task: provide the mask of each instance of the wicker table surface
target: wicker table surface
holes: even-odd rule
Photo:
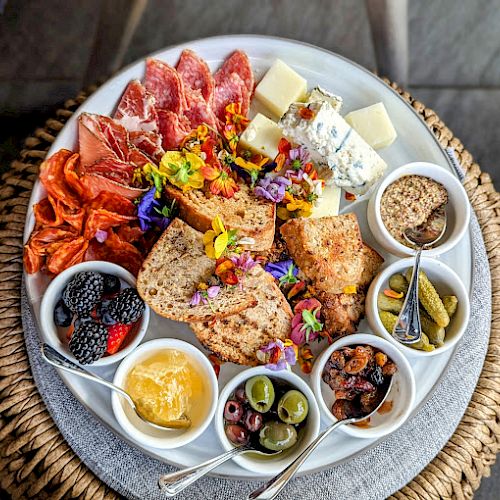
[[[6,173],[2,175],[0,183],[0,487],[14,498],[61,498],[110,499],[119,497],[96,477],[78,458],[64,440],[48,413],[33,381],[24,342],[21,320],[22,241],[26,212],[31,191],[38,174],[38,168],[48,149],[67,120],[94,88],[69,101],[25,142],[25,147]],[[500,447],[500,327],[495,323],[500,315],[500,194],[496,192],[488,173],[483,173],[470,154],[434,112],[392,83],[386,82],[409,102],[436,136],[443,147],[452,147],[467,173],[464,184],[481,226],[489,258],[492,280],[492,324],[489,348],[479,381],[462,421],[447,444],[429,465],[406,486],[394,495],[393,499],[471,498],[478,487],[483,476],[488,476]]]

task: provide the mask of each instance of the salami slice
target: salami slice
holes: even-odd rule
[[[38,203],[33,206],[33,211],[37,227],[44,227],[59,226],[64,222],[62,216],[58,211],[56,202],[51,196],[47,196],[49,197],[43,199]]]
[[[241,103],[242,114],[246,116],[247,115],[250,103],[250,96],[245,84],[238,74],[232,72],[228,77],[222,73],[218,73],[215,78],[216,87],[215,88],[213,110],[217,118],[223,123],[225,122],[225,109],[228,104],[233,103]]]
[[[144,84],[146,88],[154,97],[156,101],[155,106],[157,110],[168,110],[177,114],[182,114],[185,107],[185,102],[184,85],[177,71],[166,63],[152,58],[146,60],[146,70]]]
[[[155,108],[155,98],[145,87],[139,80],[132,80],[128,85],[119,103],[114,116],[114,119],[130,132],[141,131],[154,132],[158,132],[157,114]]]
[[[102,208],[97,209],[88,209],[88,216],[85,223],[84,237],[89,240],[95,237],[96,232],[99,230],[105,231],[113,227],[119,226],[123,223],[132,221],[137,218],[134,216],[121,215],[115,212],[112,212]]]
[[[82,235],[67,242],[59,248],[47,258],[47,268],[52,274],[57,274],[71,266],[76,264],[82,262],[89,243]]]
[[[149,157],[155,161],[159,162],[164,153],[162,146],[162,139],[159,133],[141,131],[135,132],[130,132],[130,140],[131,144],[144,153]]]
[[[189,121],[190,129],[196,129],[200,124],[205,124],[212,128],[217,128],[217,119],[211,107],[204,99],[200,91],[201,90],[190,90],[186,92],[186,98],[187,106],[184,115]]]
[[[217,79],[219,82],[225,78],[230,78],[231,74],[236,73],[244,82],[250,97],[252,95],[254,88],[254,77],[251,65],[248,57],[244,51],[236,50],[226,59],[215,75],[216,84],[217,86]]]
[[[193,51],[185,48],[182,53],[178,62],[176,68],[183,81],[186,90],[188,89],[201,91],[202,98],[208,103],[211,103],[214,90],[214,81],[207,63]]]
[[[190,129],[189,122],[173,112],[166,110],[158,110],[160,132],[162,136],[162,147],[166,150],[176,149],[184,137],[189,133]]]
[[[136,206],[132,201],[121,195],[115,192],[105,191],[99,193],[97,197],[90,201],[87,206],[91,209],[97,209],[102,208],[111,212],[114,212],[122,215],[133,216],[136,214]]]

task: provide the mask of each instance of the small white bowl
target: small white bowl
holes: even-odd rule
[[[435,164],[424,162],[413,162],[400,167],[385,177],[369,200],[367,212],[367,218],[370,229],[378,243],[390,253],[400,256],[414,255],[415,251],[396,240],[389,232],[382,220],[380,212],[380,204],[382,196],[387,187],[399,178],[408,175],[416,175],[428,177],[442,184],[448,192],[448,203],[446,208],[447,220],[447,230],[436,247],[422,252],[424,256],[437,256],[450,250],[461,240],[468,228],[470,217],[470,203],[466,192],[459,180],[450,172],[443,167]]]
[[[135,286],[137,280],[129,271],[116,264],[103,261],[88,261],[70,267],[56,276],[48,286],[43,296],[40,308],[40,324],[44,340],[53,347],[74,362],[79,363],[69,349],[69,341],[63,333],[59,332],[54,320],[54,309],[57,303],[61,299],[62,293],[68,282],[79,272],[91,271],[100,272],[113,275],[131,286]],[[88,366],[103,366],[112,364],[122,359],[135,349],[141,342],[148,328],[150,313],[149,307],[146,305],[136,333],[132,339],[127,339],[127,346],[121,349],[116,354],[104,356]]]
[[[225,435],[223,412],[225,405],[230,396],[240,384],[257,375],[265,375],[271,378],[280,379],[285,381],[305,395],[309,405],[309,411],[305,425],[302,429],[300,438],[296,445],[278,455],[269,457],[248,453],[234,457],[234,461],[243,468],[267,476],[271,476],[279,473],[285,468],[318,436],[320,425],[320,418],[319,409],[313,393],[307,384],[297,375],[290,371],[285,370],[279,371],[272,371],[264,366],[259,366],[242,371],[230,380],[221,392],[215,415],[215,428],[223,447],[227,451],[235,447]]]
[[[205,385],[205,389],[208,393],[210,402],[201,418],[199,423],[186,429],[172,430],[163,430],[152,427],[140,419],[126,402],[114,391],[111,396],[113,413],[119,424],[132,439],[144,446],[148,446],[160,449],[174,449],[185,445],[193,441],[203,433],[210,423],[214,415],[218,398],[218,382],[213,368],[207,357],[198,349],[192,345],[181,340],[169,338],[162,338],[149,341],[143,344],[120,363],[114,377],[113,383],[120,387],[124,388],[127,375],[132,369],[136,365],[153,354],[166,349],[174,349],[185,353],[199,370]]]
[[[414,264],[414,258],[406,258],[395,262],[380,272],[372,282],[367,293],[365,306],[367,319],[372,330],[398,348],[401,352],[410,357],[426,357],[436,355],[444,352],[456,345],[463,335],[469,322],[470,312],[470,305],[469,296],[462,281],[451,268],[439,260],[422,257],[421,262],[421,268],[426,274],[440,295],[455,295],[458,300],[458,307],[446,330],[444,345],[428,352],[412,348],[399,342],[390,335],[381,322],[378,311],[377,301],[378,293],[389,287],[388,281],[391,275],[398,273],[403,273]]]
[[[379,438],[395,431],[405,422],[414,406],[416,390],[414,376],[409,363],[397,348],[385,340],[375,335],[362,333],[345,336],[339,339],[326,349],[317,359],[311,373],[311,384],[320,407],[327,419],[332,423],[338,422],[330,411],[335,399],[333,390],[322,380],[322,373],[325,365],[333,352],[345,346],[370,345],[383,351],[397,366],[391,393],[386,401],[392,401],[393,407],[389,412],[372,416],[368,427],[359,427],[352,425],[343,425],[338,429],[353,437],[364,438]]]

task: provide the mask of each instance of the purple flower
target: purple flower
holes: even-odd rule
[[[265,367],[273,371],[278,371],[286,369],[290,369],[291,366],[295,364],[297,360],[295,348],[293,344],[289,339],[284,342],[278,339],[262,347],[257,351],[257,359],[267,365]]]
[[[108,234],[106,231],[98,229],[95,234],[95,236],[96,240],[100,243],[102,243],[107,240],[108,236]]]
[[[297,148],[291,149],[289,153],[289,157],[286,162],[286,166],[294,169],[295,170],[300,170],[304,165],[306,163],[310,161],[310,156],[308,151],[304,146],[300,146]]]
[[[152,187],[141,199],[137,207],[138,213],[139,223],[142,231],[145,231],[154,227],[159,227],[162,231],[166,229],[170,223],[172,208],[168,208],[155,198],[156,188]]]
[[[251,256],[250,252],[246,251],[240,255],[232,256],[230,259],[235,265],[238,269],[245,273],[249,272],[257,263]]]
[[[214,286],[210,286],[207,290],[207,295],[208,299],[212,299],[216,297],[219,294],[221,286],[215,285]]]
[[[194,293],[190,301],[190,306],[196,306],[202,304],[209,304],[209,300],[215,298],[219,294],[221,286],[214,285],[216,286],[211,286],[206,290],[199,290]]]
[[[267,263],[265,266],[265,270],[271,274],[274,278],[279,280],[279,285],[288,284],[293,284],[299,281],[296,277],[298,273],[298,269],[295,265],[292,259],[287,260],[273,263]]]
[[[196,291],[193,295],[191,299],[190,304],[192,306],[196,306],[202,303],[202,296],[200,291]]]
[[[271,201],[275,203],[278,203],[282,201],[285,195],[286,187],[291,185],[291,181],[285,177],[279,176],[274,177],[270,174],[266,174],[266,176],[260,180],[258,186],[254,188],[254,194],[257,196],[262,197]]]

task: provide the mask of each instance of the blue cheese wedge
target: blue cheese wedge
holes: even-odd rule
[[[251,121],[240,137],[239,146],[244,149],[248,149],[254,153],[262,154],[273,160],[278,154],[278,146],[279,142],[282,137],[282,132],[280,128],[276,123],[265,116],[259,113]]]
[[[320,101],[324,101],[329,103],[335,111],[340,112],[343,102],[342,97],[329,92],[319,86],[317,86],[311,91],[306,101],[306,103],[316,102]]]
[[[341,197],[341,188],[333,185],[327,185],[323,190],[321,197],[317,201],[315,205],[312,210],[311,217],[316,218],[332,216],[337,216],[339,212]]]
[[[373,105],[360,109],[351,112],[345,116],[345,120],[351,125],[366,142],[375,149],[380,149],[391,145],[398,136],[383,103],[380,102]]]
[[[342,117],[332,106],[329,102],[323,101],[307,103],[293,103],[278,124],[282,129],[284,136],[294,143],[302,145],[307,148],[318,168],[320,176],[324,178],[327,184],[332,184],[342,188],[351,193],[358,195],[365,194],[385,172],[387,166],[383,159],[361,137]]]
[[[302,101],[306,96],[307,88],[307,81],[282,61],[277,59],[262,79],[255,89],[255,97],[277,117],[281,117],[288,109],[291,103],[298,101]]]

